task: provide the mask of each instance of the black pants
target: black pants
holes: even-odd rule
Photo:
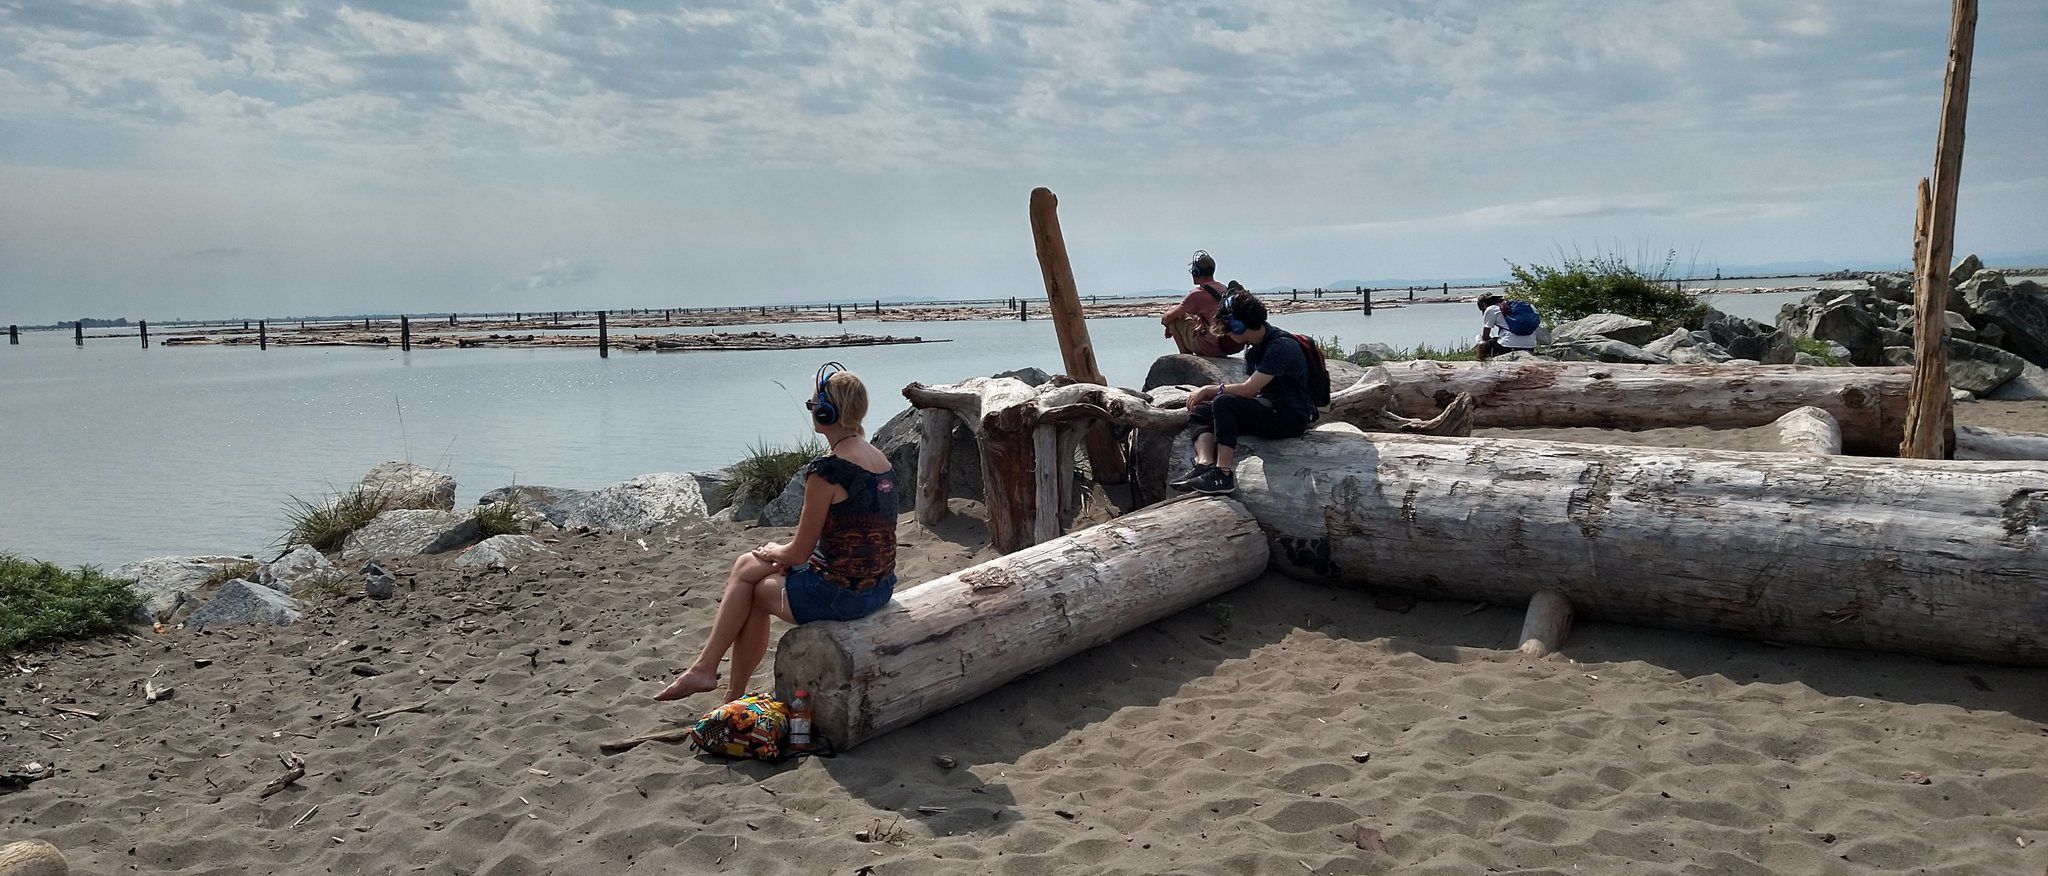
[[[1196,438],[1205,433],[1214,433],[1217,445],[1235,448],[1240,434],[1276,439],[1297,437],[1305,431],[1309,420],[1290,413],[1279,411],[1270,402],[1260,398],[1246,398],[1225,394],[1210,402],[1198,405],[1191,411],[1190,424]]]

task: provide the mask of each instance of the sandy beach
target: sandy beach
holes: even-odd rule
[[[559,555],[500,573],[457,571],[446,556],[397,561],[398,599],[316,598],[294,628],[120,635],[18,656],[7,682],[0,759],[55,764],[58,774],[0,799],[1,838],[53,841],[80,873],[1374,873],[2041,873],[2048,869],[2048,674],[2034,670],[1765,643],[1583,621],[1563,653],[1538,661],[1511,656],[1521,608],[1405,599],[1267,577],[841,756],[775,765],[714,761],[666,744],[601,755],[598,743],[693,720],[715,697],[661,705],[647,700],[702,642],[731,556],[788,531],[698,524],[643,534],[548,534]],[[903,587],[991,557],[974,503],[956,501],[957,514],[937,532],[902,517]],[[1959,407],[1959,422],[2045,430],[2048,404],[1982,402]],[[1666,430],[1602,438],[1738,446],[1769,431]],[[304,757],[306,776],[268,799],[258,795],[288,753]],[[176,694],[145,705],[145,679]],[[420,704],[375,722],[345,718]]]

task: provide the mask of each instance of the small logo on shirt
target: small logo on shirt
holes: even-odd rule
[[[893,479],[887,478],[879,479],[877,488],[879,492],[886,493],[892,493],[894,488]]]

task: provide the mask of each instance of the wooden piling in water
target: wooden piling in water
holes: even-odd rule
[[[149,348],[149,342],[148,325],[146,320],[138,320],[138,326],[141,348],[145,349]]]
[[[401,315],[400,320],[401,346],[401,351],[409,351],[411,348],[409,316]]]
[[[18,326],[14,324],[10,324],[9,329],[9,341],[10,345],[19,345],[19,335]]]
[[[601,310],[597,312],[598,321],[600,354],[601,358],[608,358],[609,353],[608,332],[608,311]]]
[[[844,318],[843,305],[834,305],[836,322],[843,324]]]
[[[1371,289],[1361,287],[1360,291],[1362,304],[1362,311],[1364,315],[1370,316],[1373,312],[1373,305],[1371,295]]]
[[[267,322],[263,321],[258,321],[259,346],[259,350],[267,350]]]
[[[82,320],[74,322],[74,345],[82,348],[84,344],[84,337]]]

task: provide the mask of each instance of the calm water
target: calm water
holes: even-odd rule
[[[948,339],[942,344],[826,350],[665,354],[526,349],[425,350],[408,353],[359,348],[140,348],[134,338],[95,340],[75,349],[67,332],[30,332],[19,347],[0,344],[0,551],[71,564],[113,565],[150,556],[197,553],[261,553],[281,534],[288,497],[321,498],[384,459],[410,459],[456,476],[461,506],[493,488],[515,483],[587,488],[650,472],[713,469],[734,462],[755,441],[791,442],[809,434],[801,403],[818,362],[834,358],[863,375],[873,393],[872,429],[907,406],[897,390],[911,381],[941,383],[1028,366],[1062,370],[1050,321],[1012,321],[815,323],[763,328],[801,334],[874,333]],[[1380,311],[1304,314],[1276,320],[1285,329],[1357,344],[1463,346],[1477,330],[1471,304],[1424,304]],[[1170,349],[1154,319],[1090,320],[1100,365],[1114,384],[1138,387],[1153,359]],[[1715,304],[1725,311],[1768,321],[1797,292],[1722,296]]]

